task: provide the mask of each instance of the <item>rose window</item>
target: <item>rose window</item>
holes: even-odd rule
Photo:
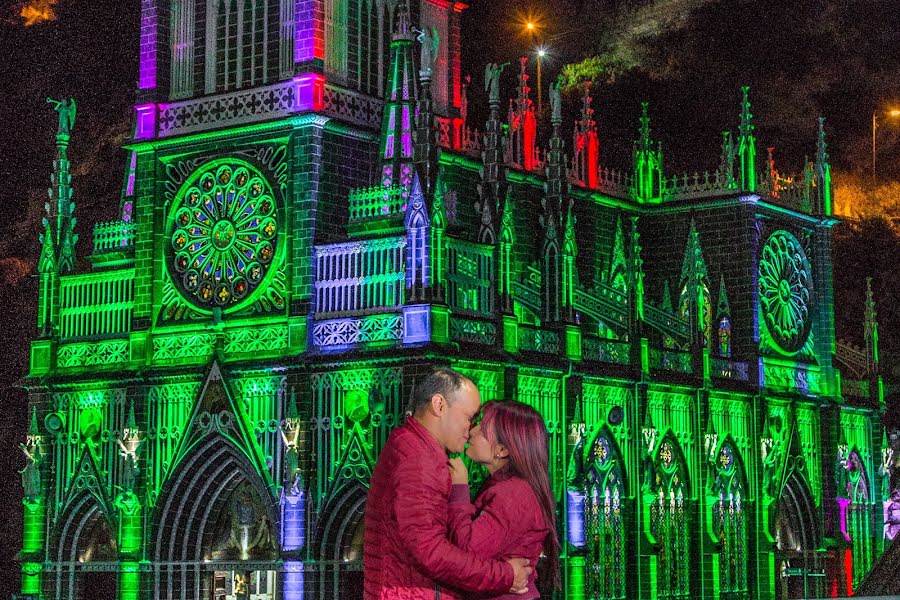
[[[275,196],[268,181],[255,167],[241,160],[231,159],[226,162],[215,162],[201,167],[188,179],[176,198],[173,206],[170,242],[173,253],[169,268],[173,279],[185,297],[199,307],[209,309],[216,307],[226,309],[242,304],[253,296],[255,291],[262,288],[271,269],[278,242],[278,226]]]
[[[812,278],[810,266],[802,246],[794,236],[785,231],[777,231],[771,235],[762,250],[759,266],[758,286],[761,309],[767,329],[778,346],[786,352],[796,352],[800,350],[807,339],[811,326]]]

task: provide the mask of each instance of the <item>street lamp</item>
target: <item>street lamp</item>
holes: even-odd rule
[[[876,182],[876,132],[878,125],[878,112],[874,111],[872,115],[872,180],[873,186]],[[900,116],[900,109],[892,109],[885,114],[889,117],[896,119]]]

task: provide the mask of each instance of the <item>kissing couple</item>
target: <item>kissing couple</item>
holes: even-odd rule
[[[449,368],[437,368],[414,388],[412,415],[391,433],[380,454],[371,479],[365,514],[364,547],[364,600],[454,600],[473,597],[530,600],[538,597],[536,565],[540,556],[546,557],[546,578],[551,589],[559,587],[558,565],[559,545],[555,522],[555,502],[548,477],[548,437],[545,423],[537,410],[517,401],[489,401],[482,406],[479,392],[472,380]],[[464,452],[471,461],[483,465],[490,474],[472,502],[470,496],[467,470],[459,454]]]

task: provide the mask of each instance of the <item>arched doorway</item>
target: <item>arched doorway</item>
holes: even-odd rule
[[[323,517],[318,532],[318,582],[316,599],[355,600],[363,598],[363,538],[365,505],[367,490],[361,482],[353,481],[336,493],[331,501],[322,512]]]
[[[272,600],[276,597],[279,519],[276,504],[246,455],[225,436],[213,434],[201,439],[183,460],[164,488],[154,514],[152,554],[154,565],[154,600],[204,599],[216,600]]]
[[[59,566],[50,596],[59,600],[66,599],[78,600],[89,597],[93,600],[115,600],[117,596],[118,570],[116,538],[107,512],[96,495],[85,491],[70,503],[58,529],[57,562]]]
[[[801,474],[794,469],[785,481],[777,507],[776,524],[777,570],[776,574],[777,598],[782,599],[817,597],[822,595],[822,566],[817,552],[820,536],[818,528],[817,510],[807,484]]]

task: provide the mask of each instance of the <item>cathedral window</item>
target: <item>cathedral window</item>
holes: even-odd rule
[[[845,474],[844,489],[838,491],[846,497],[838,500],[846,504],[846,534],[849,538],[850,547],[852,551],[852,574],[848,572],[848,577],[852,577],[852,584],[854,589],[870,570],[873,562],[872,535],[872,520],[868,486],[868,480],[866,476],[864,464],[859,454],[855,450],[844,463]]]
[[[716,475],[713,484],[713,490],[716,500],[712,508],[712,516],[714,531],[720,545],[719,566],[720,598],[730,600],[741,600],[748,597],[747,566],[749,562],[747,535],[747,521],[745,511],[746,485],[736,459],[736,452],[730,443],[724,443],[715,459]]]
[[[655,498],[651,506],[651,531],[656,541],[657,548],[657,586],[658,598],[665,600],[686,598],[690,596],[689,582],[690,558],[690,544],[688,520],[686,468],[674,441],[666,440],[660,446],[655,463],[655,479],[654,492]]]
[[[617,599],[626,597],[626,566],[623,504],[625,493],[621,461],[614,449],[613,443],[605,432],[601,432],[591,448],[586,479],[585,526],[587,553],[587,598]]]

